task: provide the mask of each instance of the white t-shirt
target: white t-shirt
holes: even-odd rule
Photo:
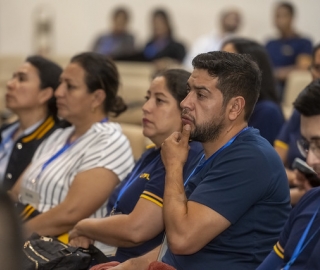
[[[102,167],[112,171],[118,176],[121,182],[133,168],[134,161],[129,141],[123,134],[119,124],[110,122],[105,123],[96,123],[83,135],[79,138],[65,151],[52,161],[42,170],[44,164],[58,152],[65,144],[74,130],[74,127],[69,127],[65,129],[58,129],[38,147],[31,164],[23,177],[22,187],[32,191],[40,195],[39,203],[37,209],[41,212],[45,212],[59,204],[64,200],[75,177],[78,173],[99,167]],[[90,217],[99,218],[104,217],[106,213],[106,205],[104,204]],[[23,196],[22,203],[33,203]],[[87,181],[94,181],[94,179],[88,178]]]

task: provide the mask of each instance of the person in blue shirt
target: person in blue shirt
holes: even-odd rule
[[[71,232],[69,236],[71,245],[87,247],[92,240],[99,241],[112,246],[118,247],[114,259],[121,262],[133,257],[139,256],[151,250],[162,243],[164,226],[162,209],[165,178],[165,170],[160,156],[161,144],[172,132],[181,130],[182,125],[181,118],[181,111],[179,104],[187,94],[186,83],[190,75],[187,71],[176,69],[161,72],[154,78],[146,95],[146,101],[142,108],[143,112],[143,134],[153,142],[154,146],[146,151],[138,161],[132,171],[114,193],[113,197],[110,199],[107,217],[100,219],[86,219],[78,223]],[[197,142],[189,142],[190,152],[183,170],[184,177],[187,177],[195,166],[202,151],[202,145]]]
[[[303,176],[297,177],[297,173],[293,171],[292,165],[293,161],[296,157],[300,158],[304,160],[305,159],[301,154],[297,146],[297,140],[301,138],[300,127],[300,114],[298,111],[294,110],[290,118],[282,127],[280,131],[275,140],[274,145],[275,149],[280,156],[285,166],[288,179],[290,186],[299,186],[295,189],[291,189],[292,204],[296,204],[297,202],[305,192],[305,191],[310,189],[312,187],[308,183],[307,179],[303,178]],[[311,73],[314,81],[315,80],[320,78],[320,43],[314,47],[312,55],[312,62],[310,68]]]
[[[187,83],[188,95],[181,103],[182,113],[183,131],[174,133],[164,141],[160,150],[166,173],[163,213],[168,245],[168,249],[161,261],[178,270],[228,269],[255,269],[267,255],[278,238],[291,209],[287,179],[281,160],[268,141],[259,135],[258,131],[248,126],[248,121],[259,94],[261,78],[258,65],[246,55],[215,51],[198,55],[193,61],[194,69]],[[183,183],[183,167],[188,157],[189,139],[201,142],[204,149],[204,155],[190,177]],[[141,257],[129,260],[115,267],[118,270],[147,269],[150,261],[158,259],[159,247]]]
[[[293,69],[300,68],[307,69],[311,61],[312,43],[309,39],[301,36],[297,33],[293,26],[293,22],[295,14],[295,8],[290,2],[278,2],[275,9],[274,22],[279,33],[279,37],[268,41],[266,45],[266,48],[271,59],[275,72],[275,76],[279,83],[279,87],[281,98],[282,98],[286,78]]]
[[[284,117],[279,102],[279,98],[276,89],[275,79],[268,55],[264,47],[255,41],[243,38],[231,38],[223,43],[222,50],[234,53],[249,54],[257,63],[262,73],[262,77],[260,95],[247,125],[259,129],[261,136],[267,139],[272,146],[284,122]]]
[[[134,35],[130,34],[127,28],[130,19],[130,15],[127,9],[122,7],[118,7],[120,8],[115,9],[112,15],[112,27],[111,31],[105,34],[99,36],[95,41],[93,46],[92,51],[109,56],[109,57],[114,58],[127,56],[133,53],[135,49],[134,46]]]
[[[320,249],[319,233],[320,229],[320,187],[316,187],[306,193],[292,211],[281,233],[278,241],[271,252],[261,265],[256,270],[283,269],[287,270],[302,269],[320,269],[319,253]],[[301,115],[301,139],[297,142],[302,155],[305,156],[308,165],[312,167],[316,173],[316,176],[320,182],[320,109],[319,105],[320,101],[320,80],[318,79],[307,86],[304,91],[300,94],[294,103],[294,107]]]

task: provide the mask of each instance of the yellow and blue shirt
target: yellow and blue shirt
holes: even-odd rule
[[[121,184],[113,193],[110,198],[107,206],[108,214],[111,212],[117,200],[119,192],[123,188],[125,189],[120,198],[115,211],[124,214],[130,214],[134,208],[139,199],[142,198],[150,201],[161,207],[163,206],[163,199],[165,180],[165,169],[160,156],[160,150],[153,147],[147,150],[138,161],[130,174],[123,180]],[[114,259],[118,261],[122,262],[130,258],[139,256],[153,249],[161,243],[163,238],[163,233],[160,233],[158,236],[138,246],[131,248],[118,248],[116,255]],[[190,142],[190,147],[188,159],[184,167],[184,179],[186,179],[198,162],[203,152],[201,144],[197,142]],[[130,185],[126,185],[128,181],[130,181]],[[135,176],[131,174],[135,172]]]

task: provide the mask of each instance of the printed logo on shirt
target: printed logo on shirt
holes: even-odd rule
[[[144,178],[145,179],[150,180],[150,174],[146,173],[142,173],[140,176],[140,178]]]

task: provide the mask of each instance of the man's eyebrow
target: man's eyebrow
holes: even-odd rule
[[[320,140],[320,136],[316,135],[317,136],[313,136],[309,139],[312,140]]]
[[[197,85],[193,85],[192,88],[193,88],[197,90],[205,90],[209,92],[211,91],[206,87],[202,85],[198,85],[197,87]],[[188,81],[187,84],[186,84],[188,88],[191,88],[190,84],[189,83]]]

